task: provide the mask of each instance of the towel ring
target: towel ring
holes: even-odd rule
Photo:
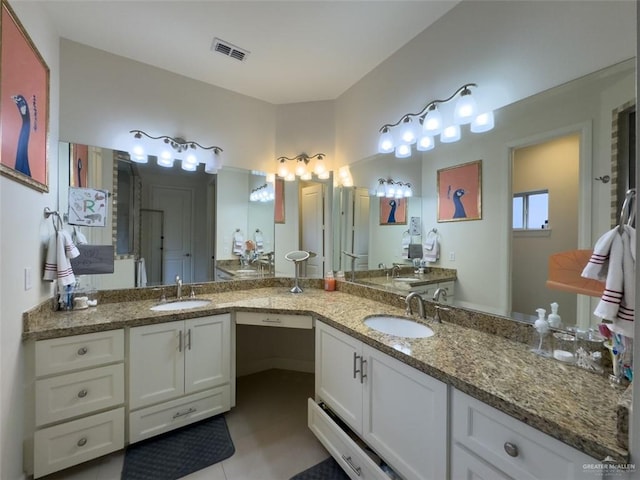
[[[627,190],[623,204],[620,214],[620,219],[618,227],[619,232],[622,233],[624,228],[624,224],[631,224],[635,218],[636,210],[635,200],[636,194],[636,188],[631,189]]]

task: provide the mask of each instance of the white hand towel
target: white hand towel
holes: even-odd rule
[[[619,237],[618,227],[615,228],[607,232],[599,238],[595,245],[591,256],[581,275],[583,277],[602,281],[606,281],[609,262],[609,257],[612,243],[615,238]]]
[[[256,231],[254,235],[254,239],[256,251],[260,254],[264,252],[264,240],[263,235],[260,231]]]
[[[613,330],[617,333],[633,338],[633,323],[635,315],[635,255],[633,251],[635,244],[635,230],[629,226],[624,226],[623,231],[619,231],[617,227],[608,232],[598,240],[588,264],[583,271],[582,276],[588,278],[594,278],[605,281],[605,290],[594,312],[595,316],[613,321]]]
[[[232,253],[238,255],[242,255],[244,252],[244,238],[243,234],[239,231],[236,231],[233,236],[233,240]]]
[[[147,285],[146,263],[144,258],[142,257],[138,260],[137,269],[137,287],[146,287]]]
[[[411,236],[408,232],[404,232],[403,234],[402,241],[402,255],[401,253],[402,258],[408,259],[409,257],[409,246],[411,243]]]
[[[423,260],[427,262],[432,263],[436,262],[439,258],[439,243],[435,232],[432,231],[428,233],[423,246]]]
[[[61,229],[57,234],[53,234],[50,238],[48,245],[45,262],[43,280],[52,281],[57,280],[59,288],[69,285],[73,285],[76,282],[71,265],[70,259],[78,257],[80,254],[72,240],[70,234]]]
[[[88,244],[88,242],[86,236],[81,232],[79,228],[74,226],[73,231],[72,238],[74,241],[76,245],[84,245]]]

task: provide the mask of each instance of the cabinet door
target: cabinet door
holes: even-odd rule
[[[184,352],[185,341],[183,331],[185,322],[179,321],[131,328],[130,332],[129,353],[129,408],[133,409],[178,397],[184,393]]]
[[[185,324],[185,393],[191,393],[227,383],[230,378],[230,314],[211,316],[187,320]]]
[[[361,354],[362,346],[361,342],[330,327],[320,322],[316,322],[316,393],[331,409],[357,433],[362,433],[362,391],[361,376],[357,371],[361,366]]]
[[[438,480],[446,478],[447,438],[447,385],[395,359],[364,344],[363,350],[368,366],[367,380],[365,383],[363,408],[364,412],[362,438],[379,454],[406,480],[429,479]]]

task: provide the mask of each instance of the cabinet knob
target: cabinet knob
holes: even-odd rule
[[[78,349],[77,354],[81,356],[86,354],[88,351],[87,347],[82,347]]]
[[[517,457],[519,454],[518,447],[515,445],[509,442],[505,442],[504,447],[505,452],[510,456],[513,457]]]
[[[77,395],[79,397],[77,398],[82,398],[86,397],[88,393],[87,389],[83,389],[79,391]]]
[[[77,445],[78,447],[82,447],[86,445],[88,440],[87,439],[86,437],[83,437],[78,440]]]

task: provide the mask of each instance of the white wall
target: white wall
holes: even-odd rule
[[[12,3],[14,10],[50,69],[49,139],[48,143],[49,173],[49,193],[40,193],[5,177],[0,177],[0,216],[2,220],[0,234],[0,423],[0,478],[7,480],[23,478],[22,467],[22,449],[24,402],[23,382],[24,372],[22,341],[22,312],[29,309],[51,295],[51,283],[41,281],[44,258],[44,244],[53,230],[51,221],[44,219],[43,212],[45,207],[57,210],[58,140],[59,85],[59,49],[57,35],[39,6],[31,3]],[[25,268],[30,269],[34,287],[25,292],[24,275]]]
[[[479,105],[495,109],[615,63],[635,56],[635,1],[602,1],[584,2],[562,1],[545,2],[531,1],[467,1],[458,5],[371,72],[339,98],[336,103],[336,159],[339,165],[348,164],[376,153],[379,128],[384,124],[397,122],[402,115],[424,107],[429,101],[449,96],[458,87],[469,82],[478,83],[477,98]]]
[[[217,145],[223,149],[222,160],[225,165],[266,171],[273,164],[275,139],[275,106],[259,100],[245,96],[80,44],[62,38],[60,46],[61,84],[60,138],[68,141],[129,151],[132,137],[128,132],[133,129],[140,129],[152,135],[184,136],[187,140],[194,140],[206,146]]]

